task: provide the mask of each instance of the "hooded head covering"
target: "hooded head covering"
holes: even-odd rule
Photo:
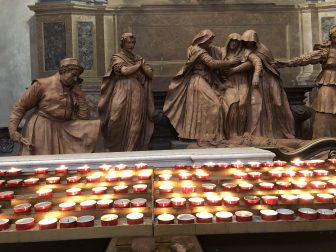
[[[222,49],[222,58],[224,59],[228,53],[229,47],[229,43],[230,45],[231,40],[237,40],[239,41],[239,45],[237,49],[235,51],[233,55],[235,56],[239,54],[241,51],[242,50],[241,35],[237,33],[233,33],[229,34],[226,42],[224,47]]]
[[[329,31],[329,36],[331,37],[335,32],[336,34],[336,25],[332,27],[331,27]]]
[[[206,29],[201,31],[193,38],[192,43],[193,46],[197,46],[206,42],[210,39],[215,37],[214,33],[210,30],[208,29]]]

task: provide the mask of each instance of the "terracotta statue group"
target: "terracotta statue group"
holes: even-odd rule
[[[267,47],[260,42],[256,30],[247,30],[241,35],[234,32],[228,36],[226,44],[222,47],[213,46],[212,42],[215,36],[209,29],[203,30],[196,35],[188,49],[186,62],[170,83],[163,111],[182,139],[189,139],[205,142],[214,143],[242,137],[254,136],[261,139],[294,139],[294,119],[277,68],[286,67],[303,66],[309,64],[322,64],[322,71],[316,81],[318,92],[313,107],[315,111],[314,138],[326,136],[336,137],[336,26],[330,30],[330,41],[315,46],[315,52],[286,61],[276,61]],[[32,85],[28,88],[16,103],[9,117],[9,130],[12,140],[22,143],[20,153],[24,155],[94,152],[99,132],[103,134],[106,151],[127,151],[147,149],[154,127],[153,118],[155,113],[151,82],[153,78],[153,71],[142,57],[133,53],[137,38],[131,33],[123,33],[120,42],[120,52],[112,56],[108,69],[103,78],[98,109],[100,120],[89,120],[89,106],[80,87],[81,80],[80,76],[84,69],[76,59],[68,58],[61,61],[58,73],[50,77],[34,80]],[[34,107],[34,112],[30,115],[21,133],[17,131],[24,114]]]

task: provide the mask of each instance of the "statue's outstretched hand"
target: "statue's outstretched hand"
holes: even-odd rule
[[[291,62],[287,60],[278,60],[272,63],[272,65],[273,67],[278,68],[282,68],[289,67],[291,66]]]

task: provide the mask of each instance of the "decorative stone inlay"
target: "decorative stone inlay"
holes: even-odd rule
[[[93,67],[93,31],[92,33],[93,27],[93,23],[91,22],[79,22],[77,23],[78,35],[78,50],[79,60],[82,65],[85,69],[92,69]]]
[[[325,41],[329,39],[329,32],[330,28],[336,24],[336,18],[334,17],[322,17],[321,20],[321,26],[322,32],[321,30],[322,36],[322,40]]]
[[[44,44],[44,59],[45,71],[52,70],[57,70],[59,66],[59,61],[66,57],[66,43],[65,22],[52,22],[43,24]]]

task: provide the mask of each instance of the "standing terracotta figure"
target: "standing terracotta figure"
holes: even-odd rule
[[[153,132],[154,126],[152,119],[154,112],[154,100],[151,88],[151,81],[153,76],[153,72],[149,65],[145,63],[144,59],[132,53],[136,42],[135,36],[131,33],[124,33],[121,38],[121,52],[112,56],[108,70],[103,79],[101,90],[101,97],[98,106],[101,122],[101,130],[105,139],[105,147],[107,151],[123,151],[144,150],[148,148],[148,145]]]
[[[294,138],[294,120],[288,101],[287,96],[282,86],[282,82],[278,70],[272,66],[274,59],[268,48],[259,41],[256,31],[252,30],[247,30],[242,34],[241,38],[243,42],[243,46],[252,53],[253,53],[261,59],[263,68],[262,75],[259,81],[252,83],[250,108],[248,111],[248,124],[246,134],[276,139],[285,138]]]
[[[59,72],[49,77],[34,80],[32,84],[19,99],[10,113],[8,127],[11,139],[21,143],[20,155],[58,154],[77,153],[94,152],[99,131],[99,120],[89,120],[89,107],[86,101],[85,96],[80,87],[81,80],[78,76],[83,72],[83,68],[76,59],[72,58],[61,59]],[[24,127],[21,135],[17,130],[19,123],[27,111],[34,108],[34,112],[27,121]]]
[[[315,119],[313,129],[313,139],[324,137],[336,137],[336,25],[329,30],[329,40],[325,43],[314,45],[314,51],[310,53],[293,59],[289,61],[277,62],[278,67],[289,66],[287,67],[304,66],[310,64],[322,64],[322,70],[315,80],[318,89],[317,96],[313,102],[313,108],[315,111]]]
[[[216,60],[212,57],[219,56],[221,52],[216,51],[214,47],[210,46],[215,35],[209,30],[202,30],[193,40],[191,45],[188,49],[188,58],[186,63],[173,79],[170,84],[165,102],[163,111],[177,131],[180,138],[210,141],[224,138],[224,114],[222,105],[213,87],[221,84],[214,70],[237,63],[239,59],[235,58],[228,60]]]
[[[225,127],[226,137],[229,139],[233,137],[243,135],[246,129],[247,123],[247,106],[250,100],[249,95],[251,78],[254,85],[258,85],[262,69],[262,62],[256,55],[243,49],[240,34],[233,33],[228,36],[226,45],[222,49],[222,59],[227,60],[239,56],[243,60],[229,68],[223,68],[224,77],[226,77],[226,89],[223,96],[224,102],[227,109],[226,114],[226,120]],[[249,71],[253,68],[253,72]]]

